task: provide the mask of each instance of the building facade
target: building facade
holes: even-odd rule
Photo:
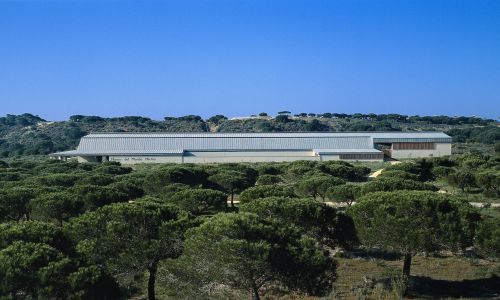
[[[382,161],[385,156],[397,159],[451,155],[451,138],[442,132],[335,132],[317,133],[100,133],[90,134],[82,138],[76,150],[54,153],[51,157],[61,159],[75,158],[82,162],[116,161],[125,164],[150,163],[214,163],[237,162],[277,162],[301,160],[316,160],[320,161],[335,160],[360,161]]]

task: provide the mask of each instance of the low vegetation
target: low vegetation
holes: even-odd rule
[[[23,155],[42,155],[64,150],[74,149],[82,136],[92,132],[294,132],[317,131],[427,131],[431,130],[444,131],[453,137],[454,143],[462,143],[455,151],[460,152],[470,148],[469,144],[474,145],[473,149],[482,149],[487,145],[492,145],[500,141],[500,128],[495,120],[472,117],[424,116],[408,116],[396,114],[350,114],[328,113],[319,114],[309,113],[300,113],[293,115],[285,111],[272,118],[265,113],[243,119],[230,119],[221,115],[216,115],[205,120],[198,116],[191,115],[180,117],[166,117],[162,120],[154,120],[145,117],[135,116],[108,118],[93,116],[73,115],[66,121],[52,122],[30,114],[14,115],[8,115],[0,118],[0,157],[9,157]]]
[[[405,294],[421,297],[430,295],[476,297],[495,297],[499,292],[500,211],[493,207],[475,208],[468,201],[496,202],[498,198],[498,156],[468,154],[447,158],[421,159],[387,166],[378,178],[368,179],[370,169],[365,165],[336,161],[319,162],[301,161],[282,163],[198,165],[147,165],[130,168],[115,163],[85,164],[47,160],[11,159],[0,164],[0,294],[3,299],[123,299],[143,296],[149,299],[177,298],[220,299],[247,297],[251,295],[254,299],[298,297],[397,298]],[[461,285],[478,290],[476,296],[468,292],[445,295],[438,286],[451,286],[461,291]],[[462,277],[451,274],[461,266],[473,275]]]
[[[388,130],[447,129],[456,141],[483,145],[498,142],[498,129],[494,121],[476,118],[412,117],[397,115],[292,114],[283,112],[271,119],[265,113],[247,120],[230,120],[220,115],[204,120],[198,116],[168,117],[161,121],[138,117],[111,118],[72,116],[69,121],[51,123],[30,114],[0,118],[0,152],[6,159],[0,162],[0,299],[237,299],[251,297],[255,299],[399,299],[405,295],[415,298],[494,298],[500,296],[500,207],[500,160],[498,143],[488,153],[471,151],[450,157],[412,160],[399,163],[349,163],[341,161],[300,161],[284,163],[180,165],[137,165],[133,168],[110,162],[100,164],[65,162],[27,155],[42,154],[74,147],[81,136],[92,131],[259,131]],[[380,176],[369,178],[369,174],[381,168]]]

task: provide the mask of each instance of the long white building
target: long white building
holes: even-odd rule
[[[298,160],[316,160],[381,161],[386,156],[396,159],[439,156],[451,155],[451,137],[441,132],[331,132],[327,133],[316,132],[312,133],[96,133],[83,136],[76,150],[54,153],[50,157],[61,159],[76,158],[81,162],[91,162],[116,161],[125,164],[148,163],[202,163],[291,161]]]

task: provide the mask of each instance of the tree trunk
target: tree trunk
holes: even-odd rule
[[[154,262],[148,269],[149,273],[148,286],[148,300],[155,300],[155,285],[158,262]]]
[[[257,286],[254,285],[252,289],[252,300],[260,300],[260,297],[259,292]]]
[[[412,254],[410,253],[405,253],[404,259],[403,270],[403,296],[405,296],[407,294],[408,290],[409,279],[410,275],[412,258]]]

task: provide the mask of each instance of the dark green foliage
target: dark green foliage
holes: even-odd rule
[[[175,183],[180,183],[190,185],[196,185],[205,184],[207,177],[207,173],[201,169],[197,167],[193,166],[180,166],[177,165],[173,166],[163,166],[153,171],[147,175],[145,182],[145,187],[147,191],[152,192],[157,192],[163,187],[168,184]]]
[[[458,189],[467,196],[472,193],[478,194],[482,192],[484,196],[494,198],[500,196],[500,156],[496,155],[490,156],[479,153],[470,153],[466,154],[458,155],[448,158],[435,158],[429,161],[434,165],[431,171],[436,178],[443,179],[451,186]]]
[[[462,155],[455,158],[456,164],[457,162],[458,168],[467,169],[475,169],[483,167],[488,165],[490,159],[491,158],[487,156],[482,154],[476,153],[470,153],[468,154]]]
[[[407,179],[402,179],[395,177],[381,177],[373,180],[362,186],[362,193],[364,194],[382,191],[412,190],[416,190],[437,191],[437,187],[431,184]]]
[[[365,166],[354,166],[353,171],[352,177],[344,178],[344,179],[352,181],[365,181],[370,173],[371,171],[371,169]]]
[[[133,199],[141,197],[144,195],[144,191],[142,187],[143,183],[138,180],[134,180],[133,178],[129,179],[125,179],[112,183],[108,186],[109,188],[117,190],[121,193],[125,194],[127,199]]]
[[[98,174],[94,175],[86,176],[80,179],[78,183],[81,184],[91,185],[104,186],[111,184],[114,181],[112,176],[105,174]]]
[[[29,202],[33,199],[39,194],[39,190],[33,188],[19,187],[14,187],[12,188],[7,188],[3,189],[0,193],[0,221],[8,221],[26,219],[28,216],[28,206]]]
[[[427,159],[418,159],[412,162],[405,162],[398,164],[394,164],[386,167],[383,173],[389,171],[401,171],[413,174],[421,181],[427,181],[435,178],[434,177],[432,170],[434,166],[432,161]]]
[[[273,163],[264,163],[266,164],[261,164],[257,165],[256,169],[257,169],[259,175],[280,175],[282,174],[282,170],[277,166]]]
[[[55,248],[43,243],[37,243],[21,241],[16,241],[0,250],[0,298],[5,299],[15,299],[22,295],[27,299],[106,299],[120,299],[119,289],[115,281],[100,268],[96,266],[83,266],[78,268],[73,261]]]
[[[465,190],[474,186],[476,182],[474,174],[470,171],[464,169],[460,169],[450,173],[447,177],[447,180],[450,185],[459,188],[464,192],[467,191]]]
[[[458,142],[476,142],[492,144],[499,141],[500,129],[493,120],[470,117],[424,116],[407,116],[395,114],[352,114],[330,113],[317,114],[313,113],[298,113],[296,118],[290,118],[288,114],[282,114],[273,119],[265,120],[257,118],[241,120],[229,120],[221,115],[216,115],[205,121],[200,116],[190,115],[179,117],[166,117],[161,121],[138,116],[129,116],[113,118],[106,118],[95,116],[74,115],[70,117],[68,121],[56,122],[49,122],[39,117],[28,114],[0,116],[0,156],[10,156],[32,154],[48,154],[52,152],[65,150],[74,149],[83,135],[92,132],[208,132],[210,128],[209,124],[218,125],[217,130],[221,132],[295,132],[318,131],[383,131],[406,130],[446,130]]]
[[[167,200],[171,198],[174,194],[181,191],[188,190],[192,188],[188,185],[179,183],[173,183],[165,186],[161,188],[161,189],[156,195],[162,199]]]
[[[149,275],[148,292],[149,299],[154,299],[156,274],[159,260],[167,258],[174,258],[181,254],[183,235],[188,221],[185,215],[176,206],[159,203],[158,200],[145,198],[131,203],[122,203],[107,205],[92,212],[88,212],[73,220],[65,227],[77,245],[78,252],[87,262],[104,265],[109,272],[117,277],[121,274],[134,273],[138,274],[148,271]]]
[[[224,169],[219,172],[209,177],[208,179],[222,189],[231,195],[231,205],[234,209],[234,194],[241,191],[255,183],[255,177],[257,176],[257,172],[254,169],[253,172],[238,171],[234,170]]]
[[[256,182],[257,185],[274,185],[282,182],[283,181],[281,177],[276,175],[273,175],[266,174],[259,176]]]
[[[348,183],[342,185],[334,186],[327,189],[326,196],[328,199],[333,200],[339,202],[345,202],[349,207],[354,202],[355,202],[357,198],[361,196],[362,188],[360,185],[357,185]]]
[[[320,173],[313,169],[316,163],[311,161],[312,164],[306,164],[305,162],[307,161],[298,161],[295,163],[293,163],[289,165],[286,169],[286,174],[285,176],[290,179],[295,180],[304,176],[309,176]],[[306,162],[309,163],[309,161]]]
[[[0,299],[10,299],[16,286],[2,279],[9,276],[31,283],[35,288],[23,285],[17,294],[17,298],[44,299],[108,299],[144,297],[146,280],[150,296],[154,294],[157,266],[161,265],[158,277],[170,279],[178,285],[189,285],[193,290],[192,298],[218,297],[201,293],[224,284],[229,298],[241,296],[235,290],[255,290],[250,281],[241,281],[253,272],[271,276],[266,279],[264,288],[270,297],[296,291],[311,295],[328,293],[334,276],[335,265],[321,247],[352,247],[357,245],[357,236],[361,231],[359,221],[355,226],[351,217],[312,199],[298,199],[293,184],[318,178],[327,182],[336,175],[347,181],[365,181],[367,168],[345,162],[302,161],[289,163],[180,165],[139,166],[133,170],[112,162],[102,164],[66,162],[51,160],[9,159],[9,165],[0,168],[0,174],[17,173],[17,181],[0,181],[0,235],[0,251],[10,249],[3,254],[5,265],[0,267]],[[486,217],[476,228],[477,214],[470,206],[453,197],[430,192],[402,191],[393,193],[370,193],[354,201],[359,202],[346,210],[350,211],[373,197],[382,198],[363,214],[363,226],[372,226],[369,234],[384,230],[383,238],[373,238],[371,245],[364,234],[361,242],[364,247],[374,246],[381,250],[402,250],[388,243],[411,241],[411,251],[461,250],[470,244],[473,235],[475,248],[487,259],[498,255],[498,220]],[[477,154],[420,160],[386,170],[376,179],[367,183],[346,183],[338,178],[327,184],[311,184],[310,191],[327,186],[326,197],[336,201],[351,201],[361,186],[371,189],[436,189],[429,184],[414,179],[427,180],[462,170],[470,172],[474,179],[472,191],[493,197],[498,189],[496,182],[500,157]],[[231,185],[221,186],[234,182],[233,194],[239,193],[241,217],[211,216],[225,208],[226,194],[213,189],[227,190]],[[209,223],[210,230],[189,235],[189,239],[196,239],[195,247],[182,257],[186,228]],[[36,244],[44,257],[36,267],[27,257],[24,265],[18,262],[29,250],[35,258],[39,252],[24,244]],[[373,228],[375,220],[387,221],[382,227]],[[396,224],[405,229],[389,233]],[[417,230],[398,238],[408,228]],[[11,251],[16,243],[24,243],[15,250]],[[187,296],[169,293],[166,297]],[[285,126],[297,124],[293,118]],[[19,272],[29,269],[26,277]],[[196,220],[190,220],[189,215],[196,215]],[[424,248],[413,246],[421,242]],[[223,120],[221,126],[231,121]],[[257,215],[245,217],[250,212]],[[378,216],[386,213],[385,219]],[[135,120],[140,123],[148,120]]]
[[[94,210],[105,205],[118,202],[124,202],[130,199],[128,195],[116,188],[107,186],[83,185],[78,185],[68,190],[69,193],[72,194],[77,203],[82,203],[84,211],[90,210]]]
[[[479,143],[490,144],[497,143],[500,139],[500,127],[496,126],[486,126],[484,127],[474,127],[461,129],[455,128],[457,129],[452,129],[446,132],[449,135],[453,137],[453,142],[474,142]]]
[[[212,213],[224,210],[227,205],[227,200],[228,196],[224,193],[219,191],[208,189],[188,189],[177,192],[170,197],[170,201],[178,206],[182,209],[192,213],[196,215],[203,214]]]
[[[458,117],[440,116],[412,116],[408,118],[411,121],[415,121],[426,122],[432,124],[436,124],[461,125],[465,124],[476,125],[486,125],[489,123],[494,122],[494,120],[488,119],[484,119],[476,117],[468,117],[462,116]],[[385,116],[383,115],[378,115],[377,118],[380,116]]]
[[[74,196],[66,192],[54,192],[41,195],[34,199],[29,204],[31,218],[35,220],[50,221],[57,221],[61,225],[70,218],[76,216],[81,213],[84,205],[83,201],[78,201]]]
[[[208,125],[204,122],[200,116],[190,115],[177,118],[173,117],[165,117],[163,124],[153,121],[153,124],[161,129],[161,131],[176,132],[205,132],[209,131]],[[148,131],[152,131],[150,126]]]
[[[362,245],[379,249],[404,253],[403,276],[405,288],[405,294],[411,269],[412,256],[421,251],[429,252],[442,250],[455,251],[465,250],[466,247],[472,245],[476,226],[480,216],[471,205],[467,202],[449,195],[423,191],[398,191],[396,192],[381,192],[369,194],[359,199],[356,205],[349,207],[348,212],[353,219],[356,229],[357,235]]]
[[[317,119],[313,119],[305,125],[305,130],[308,131],[312,132],[317,131],[328,131],[329,127],[323,124],[318,120]]]
[[[132,169],[128,167],[123,167],[116,164],[118,163],[107,162],[97,166],[95,169],[95,172],[100,173],[102,173],[112,175],[121,175],[131,173]]]
[[[475,243],[480,253],[487,257],[491,257],[500,258],[500,221],[498,218],[488,217],[484,217],[479,224],[475,240]]]
[[[370,172],[371,171],[369,168],[362,166],[355,166],[347,162],[343,161],[327,161],[325,162],[321,162],[317,163],[315,168],[321,172],[330,175],[341,178],[345,180],[354,181],[363,181]]]
[[[216,125],[219,125],[223,120],[227,120],[227,117],[226,117],[222,115],[217,115],[213,116],[207,120],[207,121],[212,123]]]
[[[60,282],[64,280],[64,274],[68,273],[70,266],[70,260],[57,250],[50,246],[45,244],[16,241],[0,251],[0,295],[15,295],[18,293],[23,293],[34,298],[49,296],[61,298],[64,294],[64,290]]]
[[[307,177],[297,182],[294,186],[295,191],[298,195],[308,197],[312,197],[314,198],[319,197],[324,200],[326,195],[327,190],[331,187],[344,184],[346,182],[339,178],[333,176],[321,175],[316,176]]]
[[[262,199],[244,204],[240,206],[240,211],[254,213],[270,221],[278,221],[283,222],[283,226],[290,226],[286,224],[293,224],[302,230],[304,234],[308,234],[319,242],[333,248],[339,246],[346,248],[350,248],[356,244],[357,240],[353,224],[349,217],[339,214],[334,208],[310,199],[272,197]]]
[[[442,249],[453,251],[463,250],[472,243],[475,225],[479,215],[467,202],[449,195],[423,191],[397,191],[395,192],[381,192],[368,194],[360,198],[356,205],[350,207],[349,214],[353,217],[360,240],[365,245],[370,247],[374,246],[405,253],[415,253],[419,251],[432,251]]]
[[[80,165],[76,162],[64,162],[57,160],[50,160],[39,164],[33,168],[33,173],[43,175],[47,174],[64,173],[71,173],[79,169]]]
[[[257,128],[259,132],[271,132],[276,131],[276,129],[270,122],[266,121],[261,121],[257,123]]]
[[[259,290],[264,284],[277,283],[292,290],[304,291],[312,295],[320,295],[326,293],[330,287],[335,275],[335,263],[324,250],[318,249],[313,240],[303,235],[292,227],[283,227],[280,223],[263,221],[253,214],[240,213],[238,214],[218,214],[201,225],[188,231],[184,252],[180,259],[175,263],[182,272],[186,280],[196,281],[202,284],[224,284],[236,289],[246,290],[254,294],[254,299],[258,299]]]
[[[436,177],[437,178],[445,178],[454,171],[453,168],[444,166],[437,166],[435,167],[434,167],[432,172]]]
[[[246,203],[254,201],[260,199],[270,197],[281,197],[292,198],[296,196],[292,188],[287,186],[273,185],[262,185],[258,186],[251,187],[245,190],[239,195],[239,199],[241,203]]]
[[[21,180],[23,176],[22,175],[20,172],[1,172],[0,175],[0,181],[17,181]]]
[[[404,179],[409,180],[418,181],[419,179],[418,175],[405,171],[401,170],[385,170],[376,178],[382,178],[386,177]]]
[[[21,222],[0,223],[0,250],[7,247],[16,241],[21,241],[33,243],[43,243],[61,251],[66,251],[71,247],[70,242],[64,234],[61,228],[51,223],[36,221],[25,221]]]
[[[71,174],[52,174],[48,175],[42,175],[35,178],[35,179],[39,184],[47,186],[53,186],[70,187],[74,185],[79,179],[79,176]]]
[[[433,163],[434,167],[452,167],[456,166],[456,161],[454,160],[450,157],[435,157],[430,161]]]
[[[275,117],[274,120],[279,123],[285,123],[290,122],[290,120],[288,116],[286,115],[279,115]]]
[[[218,165],[216,168],[215,167],[209,175],[213,175],[222,172],[222,173],[226,171],[236,171],[244,174],[244,175],[246,179],[245,179],[249,186],[253,185],[257,179],[259,175],[258,170],[254,169],[252,164],[232,163],[226,163]]]
[[[35,125],[39,122],[45,122],[45,120],[36,115],[34,115],[27,113],[25,113],[21,115],[16,115],[8,114],[4,117],[0,117],[0,124],[3,125],[19,125],[24,126]]]
[[[498,197],[500,197],[500,169],[492,170],[494,169],[486,169],[479,172],[475,174],[476,184],[483,188],[485,193]]]
[[[110,300],[121,299],[121,295],[119,287],[115,280],[100,267],[91,265],[93,266],[82,267],[69,275],[67,280],[69,288],[71,292],[70,299],[75,300]]]

